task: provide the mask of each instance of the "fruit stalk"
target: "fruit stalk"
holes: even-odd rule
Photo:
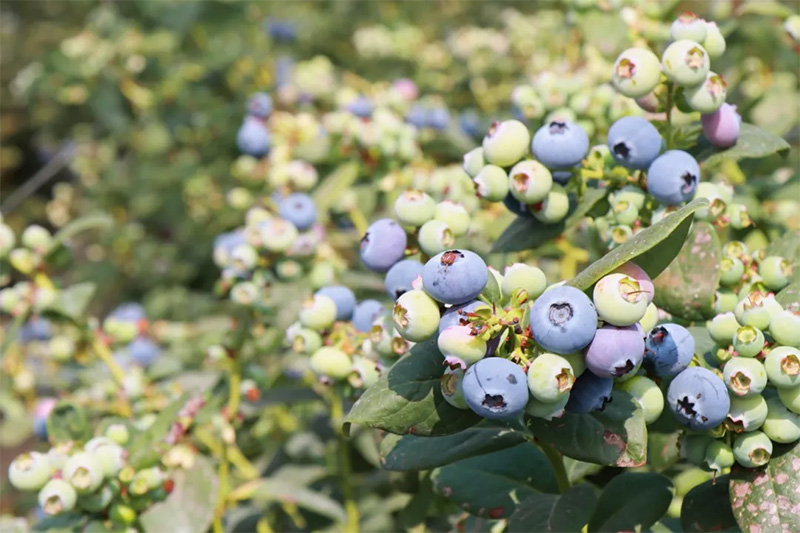
[[[563,461],[561,454],[551,445],[542,441],[538,441],[539,446],[542,450],[550,463],[553,469],[555,475],[558,488],[560,493],[566,492],[570,487],[570,483]]]
[[[358,533],[360,518],[357,503],[353,494],[353,489],[351,481],[352,473],[349,444],[343,428],[344,412],[342,398],[338,391],[332,389],[329,397],[331,417],[337,436],[337,442],[339,457],[339,470],[345,502],[346,520],[344,527],[344,533]]]

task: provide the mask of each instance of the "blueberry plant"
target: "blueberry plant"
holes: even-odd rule
[[[28,117],[47,166],[68,163],[45,202],[20,188],[0,207],[0,344],[0,444],[3,462],[0,528],[4,531],[619,531],[798,530],[800,470],[800,244],[796,125],[784,118],[796,104],[798,17],[782,2],[719,3],[696,15],[671,2],[567,0],[544,8],[455,2],[447,10],[449,32],[411,3],[253,4],[135,2],[91,8],[84,27],[19,71],[9,87],[14,99],[40,109]],[[747,47],[766,42],[772,47],[760,58]],[[12,150],[0,162],[15,170]]]

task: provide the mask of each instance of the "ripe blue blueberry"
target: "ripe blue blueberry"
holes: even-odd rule
[[[398,223],[392,219],[384,218],[373,222],[368,228],[366,233],[361,240],[360,249],[361,259],[370,270],[381,273],[385,273],[397,262],[403,258],[407,242],[406,233]]]
[[[262,120],[254,117],[247,117],[238,131],[237,136],[237,146],[242,153],[258,158],[262,157],[269,151],[270,145],[270,136],[267,129]]]
[[[646,169],[660,153],[662,145],[662,139],[657,129],[646,119],[634,116],[626,116],[616,121],[608,131],[608,147],[612,156],[619,164],[632,169]]]
[[[355,328],[358,332],[369,332],[372,326],[373,322],[386,312],[385,307],[378,301],[373,299],[369,299],[361,302],[356,305],[352,316],[352,321]]]
[[[386,274],[384,282],[385,288],[387,293],[391,298],[396,299],[404,293],[413,289],[412,283],[418,278],[421,278],[424,266],[422,263],[416,260],[406,259],[398,262],[392,266]]]
[[[562,169],[571,167],[578,164],[587,155],[589,148],[589,141],[586,132],[577,124],[567,121],[553,120],[541,127],[533,137],[531,148],[533,155],[549,169]]]
[[[725,384],[713,371],[700,367],[690,367],[679,373],[670,384],[667,393],[667,405],[678,422],[694,430],[707,430],[715,427],[725,420],[730,408],[731,403]]]
[[[466,250],[449,250],[440,253],[433,257],[425,264],[422,275],[424,289],[436,300],[443,303],[456,305],[475,299],[483,290],[488,280],[488,272],[485,262],[476,253]]]
[[[630,373],[642,363],[645,348],[644,335],[640,327],[636,325],[620,327],[606,325],[597,329],[595,336],[586,348],[585,355],[585,362],[588,369],[598,376],[607,378],[620,377]]]
[[[530,326],[535,340],[546,350],[560,354],[569,354],[582,349],[590,343],[595,334],[597,323],[597,314],[591,300],[581,291],[571,286],[560,286],[545,291],[533,304],[530,315]]]
[[[611,400],[611,396],[614,380],[610,378],[602,378],[587,370],[578,377],[573,385],[568,403],[566,405],[566,410],[573,413],[582,414],[604,409],[607,403]]]
[[[18,332],[18,338],[19,342],[24,344],[34,341],[45,341],[50,339],[52,334],[50,321],[46,319],[38,317],[34,317],[25,322]]]
[[[529,398],[527,379],[523,370],[513,362],[502,358],[490,357],[479,361],[468,368],[463,380],[462,386],[465,399],[469,408],[479,415],[489,419],[507,419],[519,415],[525,408]]]
[[[141,366],[148,366],[154,362],[161,354],[161,348],[153,341],[146,337],[137,337],[126,348],[131,359],[137,364]]]
[[[267,93],[259,92],[254,94],[248,99],[247,106],[247,114],[263,119],[268,117],[272,113],[273,105],[271,97]]]
[[[347,321],[352,317],[356,304],[356,299],[352,290],[347,287],[339,285],[324,287],[315,293],[326,296],[332,299],[336,306],[336,320]]]
[[[368,118],[373,115],[374,105],[371,99],[365,96],[361,95],[357,97],[347,105],[347,110],[359,117],[364,118]]]
[[[419,104],[415,104],[410,108],[405,117],[406,121],[414,126],[418,128],[422,128],[426,127],[427,123],[427,111],[423,106]]]
[[[445,107],[439,106],[434,106],[426,110],[425,119],[425,126],[435,130],[443,130],[447,128],[450,120],[450,116],[448,111]]]
[[[700,170],[697,161],[689,153],[679,150],[668,150],[654,160],[649,167],[647,174],[647,190],[660,203],[664,205],[677,205],[690,200],[694,197],[700,177]]]
[[[690,332],[685,327],[670,323],[657,326],[648,332],[645,344],[645,367],[659,377],[666,378],[674,376],[688,367],[694,355],[695,342]]]
[[[289,195],[280,202],[279,207],[279,215],[293,224],[300,230],[305,230],[312,226],[317,220],[317,211],[316,206],[312,198],[308,195],[304,193],[294,193]]]

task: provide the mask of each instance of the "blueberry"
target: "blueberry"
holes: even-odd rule
[[[767,375],[763,364],[755,358],[739,357],[734,357],[725,363],[723,370],[723,379],[729,390],[734,396],[747,396],[759,394],[763,391],[767,384]]]
[[[570,398],[566,406],[566,410],[571,413],[582,414],[604,409],[607,403],[611,401],[611,394],[614,382],[612,378],[603,378],[598,376],[587,370],[580,375],[576,380],[570,393]]]
[[[587,154],[589,149],[589,141],[586,132],[577,124],[567,121],[553,120],[541,127],[533,137],[531,148],[533,155],[549,169],[562,169],[571,167],[580,163]]]
[[[62,479],[52,479],[38,492],[38,502],[46,515],[53,516],[71,511],[75,506],[77,499],[77,494],[74,488],[68,483]]]
[[[296,24],[292,21],[273,18],[271,16],[264,24],[264,29],[273,40],[277,41],[290,42],[296,40],[297,32]]]
[[[436,203],[428,194],[418,190],[407,190],[399,195],[394,205],[394,211],[398,221],[405,226],[417,227],[434,218]]]
[[[464,154],[462,167],[464,170],[470,177],[475,178],[486,165],[483,153],[483,147],[477,147]]]
[[[33,428],[34,434],[41,439],[47,439],[47,434],[46,421],[57,402],[56,398],[48,397],[37,399],[34,409]]]
[[[706,22],[706,36],[702,43],[708,54],[711,59],[715,59],[721,57],[726,48],[726,42],[724,37],[715,22]]]
[[[463,386],[463,382],[465,370],[459,366],[454,367],[447,367],[440,379],[440,388],[444,398],[450,405],[459,409],[467,409],[469,408],[464,397]]]
[[[393,322],[399,333],[406,339],[413,342],[419,342],[425,340],[438,330],[440,315],[439,308],[436,302],[423,291],[414,289],[405,293],[398,298],[393,309]]]
[[[381,273],[385,273],[397,262],[403,258],[407,242],[406,233],[398,223],[392,219],[384,218],[372,223],[361,240],[360,249],[361,259],[370,270]]]
[[[597,330],[595,336],[586,348],[585,355],[586,367],[598,376],[608,378],[625,376],[631,372],[640,365],[644,357],[644,336],[639,326],[635,325],[620,327],[605,325]]]
[[[638,322],[643,331],[649,331],[655,327],[659,320],[658,309],[652,301],[648,306],[647,310],[644,317]]]
[[[720,285],[728,287],[732,287],[739,284],[741,282],[744,275],[745,269],[743,262],[739,259],[734,257],[723,257],[720,263]]]
[[[644,376],[637,375],[626,381],[620,384],[620,389],[630,394],[640,407],[644,414],[646,424],[650,424],[656,421],[660,416],[664,407],[664,394],[655,382]]]
[[[347,321],[352,317],[356,304],[356,299],[352,290],[347,287],[339,285],[324,287],[315,293],[326,296],[332,299],[336,306],[336,320]]]
[[[19,342],[24,344],[34,341],[46,341],[50,339],[52,335],[50,320],[38,317],[33,317],[23,324],[18,333],[18,338]]]
[[[435,130],[443,130],[447,128],[450,120],[450,116],[448,111],[445,107],[439,106],[435,106],[427,109],[425,116],[425,126]]]
[[[51,475],[51,465],[47,455],[35,451],[24,453],[16,457],[9,466],[8,474],[10,483],[18,490],[27,491],[32,491],[41,489],[50,479]]]
[[[733,452],[730,446],[718,440],[716,440],[711,443],[707,447],[704,459],[705,464],[712,470],[718,473],[732,466],[735,461]]]
[[[434,219],[446,223],[449,229],[451,230],[454,237],[459,237],[467,234],[470,226],[471,218],[469,213],[464,205],[448,200],[437,203],[434,212]]]
[[[757,328],[749,326],[743,326],[738,328],[732,340],[733,347],[739,356],[744,357],[754,357],[761,352],[765,345],[765,339],[763,333]]]
[[[747,468],[755,468],[767,464],[771,457],[773,450],[773,446],[771,440],[762,431],[753,431],[738,436],[734,442],[733,447],[733,452],[737,463]]]
[[[278,217],[274,217],[257,224],[257,231],[263,248],[272,253],[284,253],[293,246],[298,236],[298,230],[290,221]]]
[[[259,158],[265,155],[269,151],[270,145],[270,136],[267,129],[262,120],[254,117],[247,117],[238,131],[236,140],[239,150],[244,154]]]
[[[539,162],[535,160],[523,160],[513,166],[508,175],[508,188],[513,196],[521,202],[528,204],[536,203],[545,199],[553,186],[552,176],[549,170]]]
[[[477,331],[468,325],[453,325],[438,333],[437,344],[440,352],[445,356],[445,362],[449,367],[459,366],[463,368],[475,363],[483,358],[487,353],[487,343],[484,339],[477,335]]]
[[[646,119],[634,116],[627,116],[616,121],[608,131],[608,147],[612,156],[619,164],[632,169],[646,169],[660,153],[662,145],[662,139],[657,129]]]
[[[531,205],[530,209],[534,217],[541,222],[545,224],[553,224],[565,219],[569,211],[570,203],[568,194],[562,185],[554,184],[544,200],[535,204]]]
[[[353,370],[353,363],[350,357],[346,353],[339,349],[334,347],[325,346],[314,352],[310,359],[310,366],[316,375],[336,380],[341,380],[346,378]]]
[[[254,94],[248,99],[247,106],[247,113],[253,116],[263,119],[268,117],[272,113],[273,105],[271,97],[267,93],[259,92]]]
[[[137,364],[144,367],[151,365],[161,354],[161,350],[157,343],[146,337],[138,337],[129,344],[126,349],[132,360]]]
[[[661,67],[658,57],[649,50],[644,48],[631,48],[622,52],[617,58],[613,66],[612,77],[612,83],[618,92],[630,98],[638,98],[643,97],[655,89],[660,81]]]
[[[347,105],[347,110],[359,117],[364,118],[368,118],[372,116],[374,109],[374,105],[370,98],[360,95]]]
[[[744,397],[735,396],[730,399],[730,406],[729,411],[725,425],[728,430],[735,433],[749,432],[760,428],[766,419],[768,412],[767,404],[763,396],[759,394],[756,394]]]
[[[534,338],[545,350],[561,354],[569,354],[582,349],[590,343],[595,334],[597,323],[597,314],[591,300],[581,291],[571,286],[560,286],[545,291],[533,304],[530,315],[530,325]]]
[[[354,310],[352,320],[355,330],[361,332],[369,332],[372,326],[373,322],[386,312],[385,308],[379,301],[372,299],[368,299],[357,304]]]
[[[406,121],[416,127],[421,129],[425,127],[427,123],[427,111],[422,105],[416,104],[410,108],[405,117]]]
[[[475,138],[480,137],[483,131],[481,117],[476,111],[468,110],[459,114],[458,120],[460,128],[469,136]]]
[[[648,332],[645,344],[645,367],[659,377],[666,378],[674,376],[688,367],[694,357],[695,342],[690,332],[685,328],[677,324],[668,323],[656,327]]]
[[[708,54],[702,46],[696,42],[690,40],[682,39],[671,43],[662,54],[662,70],[669,80],[681,86],[688,87],[694,87],[703,82],[709,72],[710,62]]]
[[[764,360],[764,364],[770,384],[779,389],[792,389],[800,386],[800,350],[786,346],[772,348]]]
[[[670,34],[673,41],[684,39],[694,41],[699,43],[704,41],[707,35],[707,25],[706,21],[698,17],[698,15],[692,12],[683,12],[672,24],[670,30]]]
[[[70,483],[79,493],[89,493],[95,491],[102,483],[104,476],[102,468],[94,454],[83,452],[79,452],[69,457],[64,465],[62,474],[64,479]]]
[[[298,315],[299,320],[303,326],[318,331],[322,331],[333,325],[336,319],[337,313],[337,308],[333,299],[325,295],[319,293],[304,301]]]
[[[560,418],[564,414],[566,410],[565,408],[569,400],[570,394],[568,391],[558,401],[550,403],[539,401],[533,398],[529,399],[525,412],[532,417],[537,418],[541,418],[549,421],[555,418]]]
[[[475,299],[483,290],[488,280],[488,272],[485,262],[476,253],[466,250],[449,250],[438,254],[432,258],[425,264],[422,276],[424,289],[435,299],[441,303],[456,305]]]
[[[571,365],[568,360],[561,356],[549,353],[543,353],[535,358],[529,367],[527,377],[529,390],[534,399],[546,403],[560,402],[564,396],[568,395],[576,379]]]
[[[688,433],[683,434],[679,442],[679,449],[681,458],[686,459],[689,463],[698,466],[704,465],[706,451],[712,441],[712,437],[705,432],[696,434]]]
[[[484,165],[476,174],[473,180],[476,190],[478,196],[492,202],[496,202],[501,201],[508,197],[516,199],[509,191],[509,179],[506,171],[502,168],[495,165]]]
[[[469,322],[467,314],[475,312],[476,309],[482,306],[487,307],[485,303],[478,300],[473,300],[471,301],[450,307],[442,314],[439,326],[439,333],[441,334],[447,327],[458,325],[467,325]]]
[[[767,256],[758,264],[758,272],[767,288],[777,293],[789,284],[793,278],[794,270],[794,266],[785,258],[778,256]]]
[[[479,361],[467,369],[462,385],[465,399],[469,408],[477,414],[488,419],[506,419],[514,417],[522,413],[528,401],[529,395],[526,375],[518,365],[506,359],[491,357]]]
[[[112,478],[116,476],[124,466],[126,452],[121,446],[107,437],[96,437],[86,442],[84,446],[84,450],[95,458],[102,471],[103,476],[107,478]]]
[[[317,210],[313,199],[305,193],[294,193],[289,195],[280,202],[279,207],[279,215],[293,224],[300,230],[305,230],[312,226],[317,220]]]
[[[694,197],[700,177],[700,170],[696,160],[689,154],[680,150],[668,150],[653,161],[647,172],[647,190],[660,203],[664,205],[677,205],[690,200]]]
[[[547,285],[546,276],[539,268],[521,263],[515,263],[506,267],[501,285],[503,295],[510,298],[515,292],[521,289],[525,291],[529,301],[538,298],[544,291]]]
[[[384,284],[387,293],[391,298],[396,299],[404,293],[413,289],[412,285],[416,279],[421,277],[424,266],[420,261],[407,259],[398,262],[390,268],[386,275]]]
[[[774,397],[767,400],[768,413],[761,430],[773,441],[779,443],[790,443],[800,439],[800,414],[794,413],[787,409],[780,399]]]
[[[455,237],[454,233],[448,224],[441,220],[430,220],[422,225],[419,230],[417,236],[417,240],[421,250],[428,256],[436,255],[452,247],[455,241]]]
[[[629,261],[614,270],[614,273],[620,273],[632,278],[639,284],[639,288],[647,298],[648,302],[652,302],[655,292],[654,286],[652,281],[648,274],[640,267],[636,264]],[[628,196],[626,201],[630,201],[632,202]]]
[[[628,326],[639,322],[646,312],[649,302],[646,288],[641,287],[638,281],[633,278],[621,273],[612,273],[601,278],[596,284],[593,291],[593,302],[599,316],[603,321],[616,326]]]
[[[770,320],[769,331],[771,335],[778,345],[800,348],[800,312],[793,309],[787,309],[772,315]]]
[[[667,404],[678,422],[694,430],[704,430],[713,428],[723,422],[729,411],[731,403],[725,384],[714,372],[701,367],[690,367],[679,373],[670,384],[667,391]]]
[[[530,141],[530,134],[525,125],[517,120],[509,120],[493,123],[484,139],[482,144],[484,157],[487,162],[502,167],[507,167],[514,164],[526,155]]]
[[[721,75],[709,71],[704,81],[695,87],[685,88],[683,93],[686,103],[694,110],[703,113],[712,113],[718,110],[725,101],[727,94],[727,84]]]
[[[367,388],[373,385],[379,380],[381,373],[381,366],[373,360],[363,357],[356,356],[353,360],[353,371],[357,375],[357,379],[351,382],[355,386],[363,388]]]
[[[292,350],[298,353],[308,354],[312,353],[322,345],[322,338],[317,331],[304,327],[298,322],[290,326],[286,332],[286,340]]]

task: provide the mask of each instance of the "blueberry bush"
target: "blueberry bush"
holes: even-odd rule
[[[0,228],[0,491],[0,530],[9,532],[402,531],[800,531],[800,110],[797,99],[800,14],[790,1],[565,0],[549,3],[489,2],[68,2],[4,3]]]

